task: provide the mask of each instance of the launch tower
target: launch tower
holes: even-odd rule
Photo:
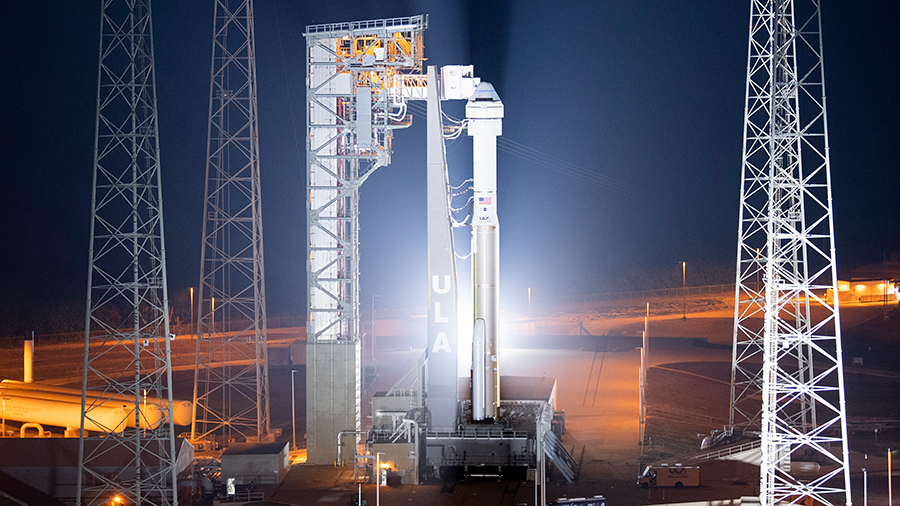
[[[194,390],[195,411],[191,435],[192,440],[213,439],[248,441],[267,441],[270,435],[267,337],[258,141],[257,91],[253,7],[252,0],[215,0],[209,111],[207,158],[198,311]]]
[[[359,291],[359,188],[376,168],[390,164],[392,130],[410,125],[403,97],[397,95],[405,74],[420,73],[423,59],[423,37],[427,22],[425,15],[399,18],[308,26],[306,31],[307,107],[307,241],[309,256],[307,260],[307,289],[309,308],[307,328],[307,443],[309,463],[329,464],[335,461],[335,446],[340,432],[359,432],[361,425]]]
[[[76,505],[107,504],[117,494],[128,504],[177,505],[176,477],[166,273],[151,13],[149,0],[124,1],[115,0],[102,2],[88,284],[85,332],[81,427],[79,439]],[[109,367],[114,363],[122,365],[116,370]],[[120,459],[111,464],[110,456]]]
[[[736,299],[730,423],[733,431],[762,434],[761,500],[766,506],[785,501],[802,502],[806,496],[821,504],[850,503],[850,490],[839,311],[837,293],[831,185],[819,1],[751,0],[736,288]],[[820,464],[822,470],[812,475],[794,476],[791,461],[812,461]]]

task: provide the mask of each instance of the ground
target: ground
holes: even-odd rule
[[[577,483],[567,484],[555,475],[548,487],[548,498],[605,494],[614,506],[731,498],[755,493],[756,483],[735,481],[688,490],[641,490],[634,484],[643,453],[644,460],[680,454],[698,448],[698,436],[727,423],[730,375],[733,304],[731,295],[719,295],[585,303],[551,307],[534,306],[532,315],[508,316],[508,329],[522,329],[521,335],[501,344],[501,374],[557,377],[559,381],[559,408],[566,410],[568,432],[562,440],[582,466]],[[887,504],[886,449],[900,447],[897,429],[874,431],[884,419],[900,420],[900,356],[900,312],[877,304],[849,304],[842,308],[848,418],[853,428],[850,441],[854,500],[862,503],[862,466],[868,469],[869,503]],[[477,480],[382,488],[379,493],[384,504],[513,505],[534,503],[534,486],[517,475],[500,482]],[[277,504],[346,504],[357,491],[350,469],[297,464],[281,486],[269,490]],[[392,374],[405,374],[418,354],[412,336],[420,335],[420,319],[377,322],[380,330],[376,364],[366,354],[366,368],[372,380],[364,396],[393,383]],[[281,441],[292,441],[291,408],[296,407],[298,439],[303,443],[305,374],[292,375],[291,370],[302,370],[303,365],[283,361],[270,369],[272,423],[282,430]],[[60,385],[80,386],[82,351],[79,342],[48,344],[37,337],[34,380]],[[638,433],[637,375],[640,340],[647,301],[650,305],[647,408],[663,415],[647,417],[643,448]],[[184,335],[172,342],[176,398],[191,399],[195,341]],[[13,349],[0,355],[0,378],[21,379],[22,357]],[[273,346],[283,348],[306,337],[301,329],[272,329],[268,337]],[[363,496],[374,505],[374,485],[363,485]],[[291,380],[295,381],[295,404],[290,403]]]

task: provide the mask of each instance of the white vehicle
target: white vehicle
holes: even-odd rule
[[[560,498],[555,501],[551,501],[547,506],[607,506],[607,501],[605,497],[601,495],[598,495],[591,498]]]
[[[643,488],[656,487],[673,487],[677,488],[686,487],[696,487],[700,485],[700,468],[696,466],[683,466],[679,464],[672,466],[664,464],[659,466],[647,466],[643,474],[639,476],[638,482]]]

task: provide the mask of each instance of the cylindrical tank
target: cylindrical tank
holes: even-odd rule
[[[791,475],[814,474],[819,473],[821,467],[818,462],[810,461],[793,461],[790,463],[791,467]]]
[[[76,402],[80,407],[82,391],[78,389],[41,384],[19,382],[12,380],[1,380],[0,385],[0,393],[9,392],[24,397],[29,397],[51,399],[63,401]],[[173,414],[173,420],[176,425],[189,425],[191,421],[193,406],[191,401],[173,400],[172,410]],[[152,405],[162,412],[166,401],[153,397],[146,397],[147,406]],[[122,395],[116,395],[103,398],[128,403],[134,403],[133,398]],[[89,400],[101,398],[89,390],[87,396]],[[134,426],[133,422],[128,426]],[[145,401],[141,397],[141,402]]]
[[[81,424],[81,404],[44,399],[27,398],[9,395],[5,395],[5,408],[4,412],[6,420],[35,423],[46,425],[61,426],[76,430]],[[114,432],[121,432],[125,427],[125,417],[127,413],[123,411],[121,407],[99,407],[91,412],[91,418],[85,418],[85,429],[91,431]]]

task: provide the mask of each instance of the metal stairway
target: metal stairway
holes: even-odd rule
[[[562,444],[559,438],[551,431],[545,431],[543,437],[543,447],[545,456],[555,465],[568,482],[573,482],[578,472],[578,464]]]

